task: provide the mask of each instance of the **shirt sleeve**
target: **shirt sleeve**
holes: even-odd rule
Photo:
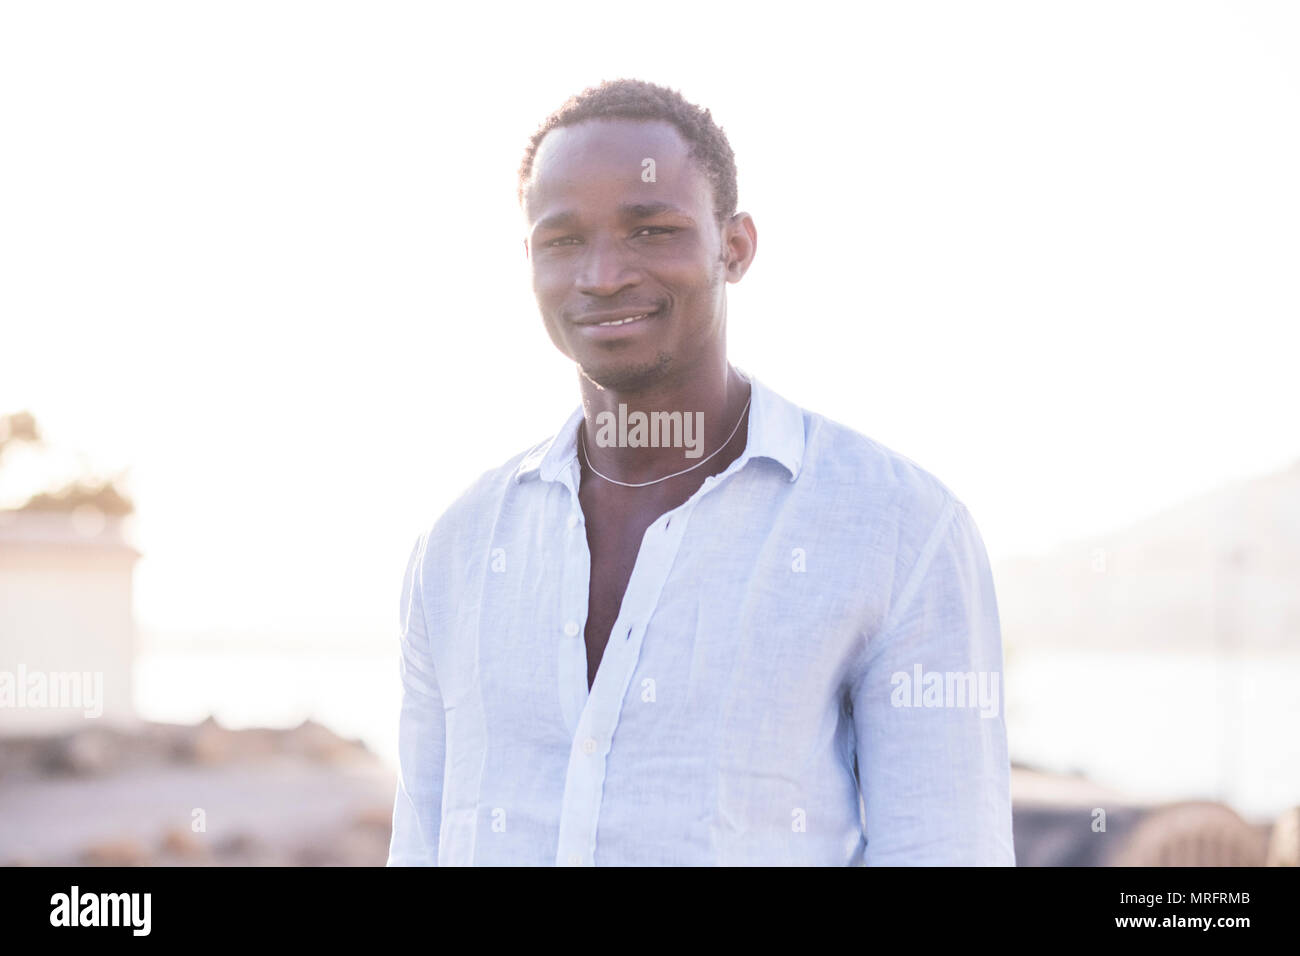
[[[1010,774],[1004,713],[1001,633],[992,576],[982,539],[966,507],[950,498],[890,611],[851,695],[859,778],[865,813],[865,865],[1015,865],[1011,819]]]
[[[401,598],[400,637],[400,672],[402,691],[398,739],[399,766],[387,866],[437,866],[446,743],[445,714],[430,647],[420,581],[426,535],[418,540],[407,563]]]

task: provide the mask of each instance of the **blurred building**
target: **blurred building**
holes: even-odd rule
[[[1045,770],[1074,773],[1159,802],[1212,800],[1229,806],[1252,825],[1272,820],[1300,803],[1300,697],[1295,692],[1300,673],[1300,465],[1228,485],[1173,506],[1124,528],[1065,544],[1043,555],[1000,562],[995,571],[1007,658],[1008,733],[1014,759]],[[1217,834],[1226,831],[1211,820],[1207,826]],[[1237,859],[1226,847],[1221,859]],[[1206,815],[1189,809],[1187,819]]]
[[[117,724],[134,724],[131,682],[136,637],[132,609],[132,575],[139,554],[128,542],[123,532],[125,517],[84,504],[72,508],[40,507],[0,511],[0,734],[54,732],[86,726],[93,721]]]
[[[1009,645],[1106,650],[1237,652],[1271,653],[1300,647],[1300,465],[1283,472],[1238,482],[1167,510],[1122,531],[1072,543],[1044,555],[1002,562],[996,570],[1004,636]]]

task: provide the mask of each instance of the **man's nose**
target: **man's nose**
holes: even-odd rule
[[[623,244],[612,238],[605,237],[592,240],[586,247],[576,279],[576,285],[579,291],[594,296],[610,296],[640,281],[640,273],[636,266],[633,254]]]

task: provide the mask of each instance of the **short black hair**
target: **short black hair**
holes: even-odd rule
[[[689,156],[699,163],[712,188],[716,215],[720,224],[736,212],[738,200],[737,177],[734,154],[723,130],[714,121],[709,110],[690,103],[677,91],[641,80],[619,79],[604,82],[570,98],[547,118],[531,137],[518,173],[518,199],[523,204],[526,185],[531,176],[536,153],[544,137],[554,129],[596,119],[660,120],[673,125],[690,147]]]

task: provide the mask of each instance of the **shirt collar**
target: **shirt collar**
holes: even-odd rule
[[[749,458],[768,458],[777,462],[789,473],[791,483],[797,479],[801,470],[805,448],[804,418],[802,409],[762,384],[755,376],[737,367],[738,371],[751,383],[751,400],[745,450],[735,465],[739,469]],[[528,452],[515,472],[515,482],[521,482],[536,475],[545,481],[554,481],[576,460],[578,428],[583,419],[582,405],[577,405],[557,434]]]

